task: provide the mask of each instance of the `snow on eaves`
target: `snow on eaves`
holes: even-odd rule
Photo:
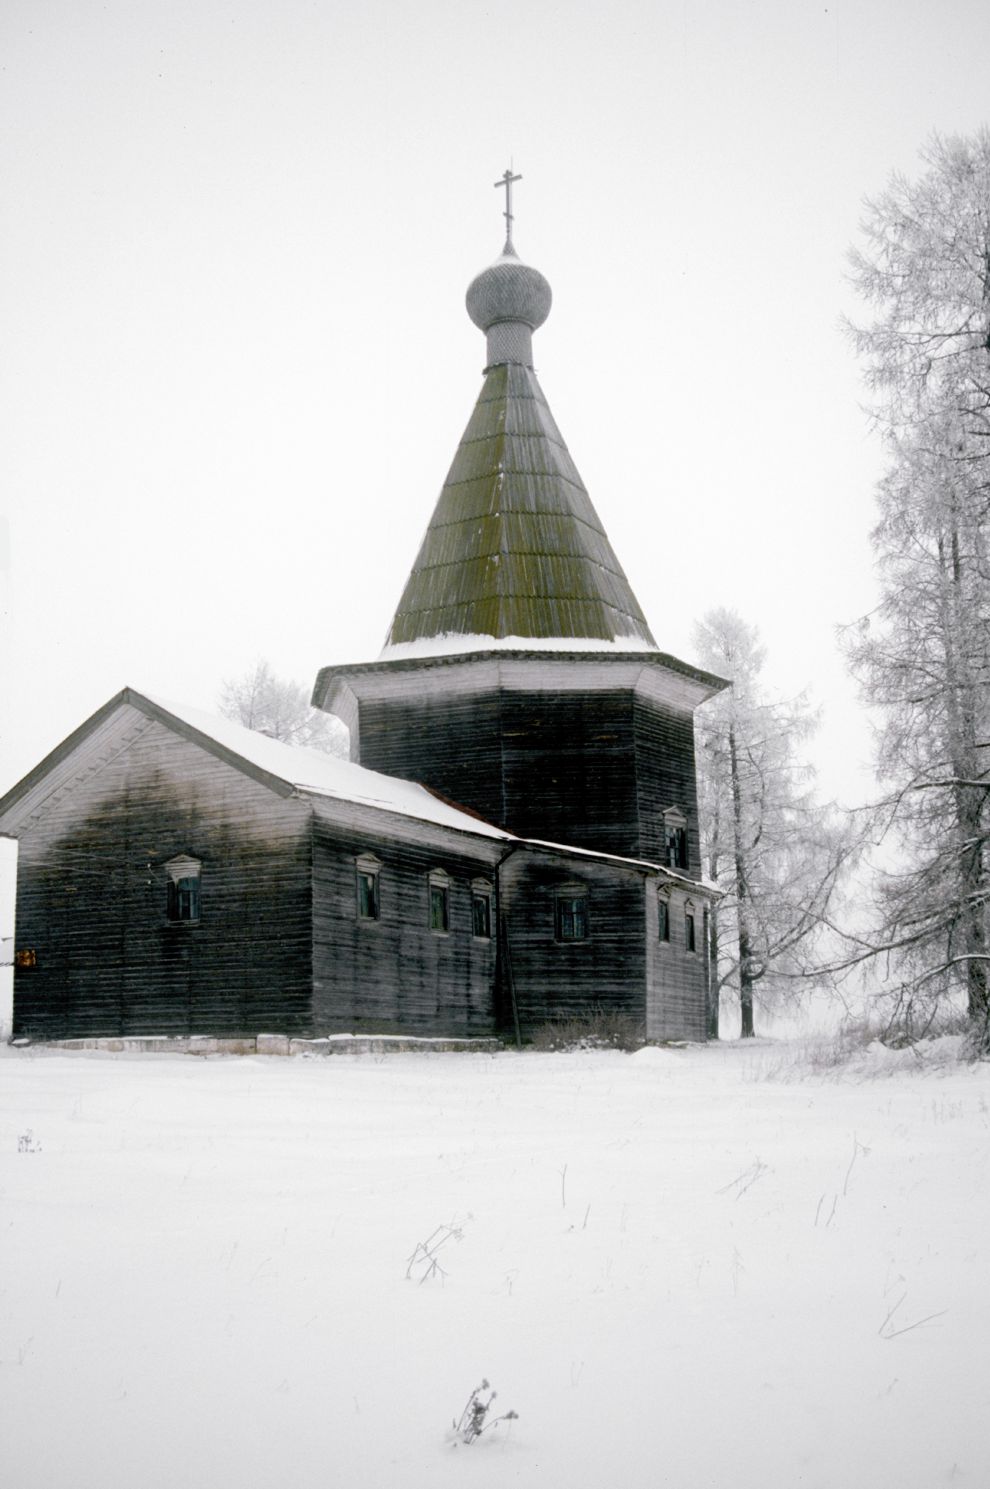
[[[437,798],[423,786],[376,772],[317,750],[286,744],[204,711],[144,693],[151,703],[241,758],[303,793],[348,801],[483,836],[512,841],[512,835]]]
[[[697,880],[655,861],[636,858],[551,841],[528,838],[519,840],[521,844],[536,848],[542,848],[572,856],[599,859],[609,862],[626,864],[632,867],[661,875],[672,883],[688,891],[694,891],[721,898],[721,892],[713,882],[704,877]]]
[[[379,656],[378,661],[395,661],[485,651],[540,651],[553,652],[610,653],[655,652],[657,648],[639,636],[631,635],[613,639],[578,637],[556,637],[508,636],[499,638],[489,635],[446,634],[394,644],[386,644]]]

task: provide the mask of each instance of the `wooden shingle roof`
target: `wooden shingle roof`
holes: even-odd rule
[[[391,626],[385,650],[449,636],[496,638],[587,640],[592,651],[596,642],[655,648],[653,637],[556,425],[533,369],[520,361],[505,360],[489,367],[475,408],[461,440]]]

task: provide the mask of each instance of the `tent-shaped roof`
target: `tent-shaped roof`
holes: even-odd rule
[[[467,293],[469,314],[488,336],[488,364],[484,385],[453,461],[389,631],[383,660],[428,641],[465,636],[481,649],[493,640],[586,642],[589,649],[619,645],[628,650],[656,648],[653,637],[557,427],[531,364],[531,333],[549,313],[551,290],[541,274],[523,264],[509,247],[498,261],[474,280]]]

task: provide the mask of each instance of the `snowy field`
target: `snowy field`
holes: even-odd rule
[[[6,1053],[0,1061],[0,1368],[0,1476],[7,1489],[308,1489],[522,1485],[694,1489],[914,1489],[990,1483],[990,1310],[986,1244],[990,1221],[990,1067],[910,1070],[910,1054],[831,1078],[803,1074],[789,1047],[724,1045],[710,1050],[264,1059]],[[519,1415],[466,1447],[447,1440],[452,1420],[484,1376]],[[444,1225],[456,1228],[438,1254],[445,1277],[406,1267],[416,1245]]]

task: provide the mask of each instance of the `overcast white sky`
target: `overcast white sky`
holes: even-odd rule
[[[0,13],[3,357],[2,499],[10,521],[3,622],[0,793],[125,683],[211,709],[221,681],[262,657],[309,686],[319,665],[375,657],[480,383],[485,342],[462,308],[466,283],[501,250],[501,198],[492,185],[511,158],[524,178],[515,195],[517,248],[551,280],[555,310],[535,340],[535,363],[549,402],[661,647],[690,658],[691,623],[714,604],[734,606],[764,630],[770,680],[787,692],[809,684],[827,710],[818,756],[826,791],[843,791],[865,739],[834,643],[834,629],[873,601],[868,534],[881,455],[862,412],[859,371],[837,325],[852,301],[842,275],[862,203],[897,168],[912,173],[929,132],[970,132],[987,119],[990,7],[985,0],[870,0],[826,5],[799,0],[423,1],[7,0]]]

